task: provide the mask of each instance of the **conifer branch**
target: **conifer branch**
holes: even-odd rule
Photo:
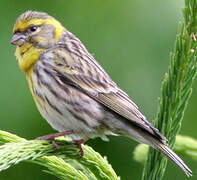
[[[174,51],[170,54],[170,63],[168,72],[165,76],[162,84],[161,91],[161,97],[159,101],[159,108],[157,116],[154,124],[159,130],[163,135],[167,137],[169,146],[173,148],[176,136],[180,129],[184,113],[190,96],[192,91],[192,87],[194,80],[196,76],[197,56],[197,43],[196,39],[197,25],[197,4],[196,0],[185,0],[185,7],[183,10],[184,19],[184,23],[180,23],[178,29],[178,34],[175,43]],[[142,180],[161,180],[164,174],[167,163],[167,159],[160,153],[150,148],[148,159],[144,167],[144,170]]]
[[[33,163],[37,163],[49,169],[45,171],[56,176],[60,179],[65,180],[100,180],[100,179],[107,180],[119,180],[119,179],[114,171],[111,166],[107,161],[106,158],[102,158],[100,154],[96,152],[90,147],[86,145],[83,145],[83,149],[85,154],[81,159],[79,149],[76,145],[62,137],[56,139],[56,142],[60,149],[56,151],[53,144],[47,140],[27,140],[10,133],[4,131],[0,131],[0,171],[4,170],[15,164],[19,163],[23,161],[27,161]]]

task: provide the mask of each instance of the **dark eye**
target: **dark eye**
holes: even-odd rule
[[[29,28],[31,32],[35,32],[37,30],[37,26],[30,26]]]

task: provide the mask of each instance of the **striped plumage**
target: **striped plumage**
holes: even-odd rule
[[[106,139],[106,135],[111,134],[115,134],[128,136],[136,140],[150,145],[166,155],[173,161],[184,171],[187,176],[191,176],[191,171],[177,155],[168,147],[166,138],[155,128],[149,123],[133,101],[129,97],[128,95],[117,86],[89,52],[86,49],[79,39],[62,26],[57,20],[45,13],[27,11],[18,18],[14,27],[14,34],[11,43],[18,45],[16,53],[20,68],[25,72],[30,88],[36,104],[41,114],[53,128],[59,131],[72,131],[71,137],[75,140],[79,140],[85,138],[90,138],[99,137]]]

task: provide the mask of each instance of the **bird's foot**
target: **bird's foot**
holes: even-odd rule
[[[77,144],[78,148],[80,149],[81,157],[80,157],[81,159],[84,155],[84,152],[82,146],[82,144],[86,142],[88,139],[89,138],[82,138],[84,139],[77,140],[73,140],[73,143]]]
[[[61,136],[68,135],[74,133],[71,131],[62,131],[64,132],[55,133],[43,136],[35,138],[38,140],[51,140],[51,141],[54,146],[56,151],[59,150],[59,146],[57,144],[55,140],[55,138]]]

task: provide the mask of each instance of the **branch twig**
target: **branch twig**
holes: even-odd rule
[[[170,54],[170,63],[168,72],[165,76],[162,84],[161,93],[161,97],[159,101],[159,108],[157,116],[154,122],[155,126],[159,129],[162,134],[167,137],[169,145],[172,149],[174,144],[176,136],[180,129],[182,120],[184,113],[186,107],[190,96],[192,91],[192,87],[197,71],[197,46],[196,37],[195,33],[197,32],[197,4],[196,0],[185,0],[185,7],[183,11],[185,22],[179,24],[178,33],[176,40],[175,45],[174,51]],[[142,180],[161,180],[164,174],[167,163],[167,159],[158,152],[150,148],[148,159],[144,167],[144,170]]]
[[[116,174],[105,158],[102,158],[100,154],[96,152],[90,147],[86,145],[83,145],[83,149],[85,154],[81,159],[79,149],[76,145],[71,142],[67,141],[64,137],[59,138],[58,137],[56,141],[61,150],[55,151],[54,146],[47,140],[27,140],[19,137],[10,133],[4,131],[0,131],[0,144],[2,144],[0,147],[0,171],[4,170],[22,161],[28,161],[32,163],[36,163],[48,168],[47,172],[56,176],[60,179],[65,180],[90,180],[88,179],[97,180],[101,179],[106,180],[119,180]]]

